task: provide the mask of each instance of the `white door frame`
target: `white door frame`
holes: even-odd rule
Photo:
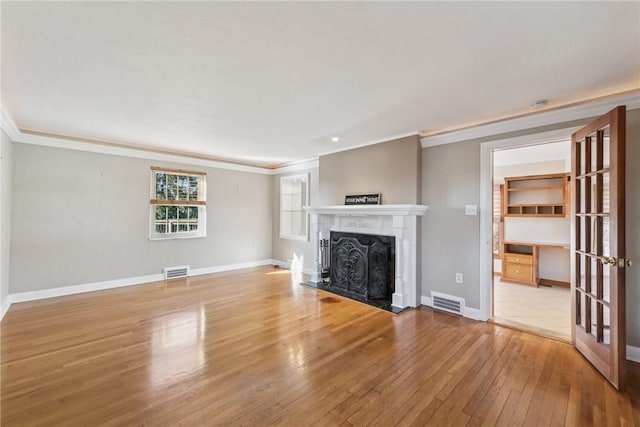
[[[492,203],[493,185],[493,151],[523,147],[555,142],[570,140],[572,134],[583,126],[577,126],[540,133],[509,138],[486,142],[481,144],[480,163],[480,267],[480,320],[486,321],[490,319],[493,310],[492,289],[493,272],[492,225],[493,207]]]

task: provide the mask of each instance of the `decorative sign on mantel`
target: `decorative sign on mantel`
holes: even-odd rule
[[[372,193],[370,194],[351,194],[345,196],[345,205],[379,205],[381,200],[380,193]]]

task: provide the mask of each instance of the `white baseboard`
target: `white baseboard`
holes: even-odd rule
[[[640,363],[640,347],[638,347],[627,345],[627,360],[632,361],[638,363]]]
[[[462,316],[474,320],[480,320],[481,316],[480,315],[480,310],[475,308],[469,307],[465,305],[462,311]],[[426,306],[433,307],[432,298],[427,296],[422,295],[421,298],[421,304]]]
[[[287,261],[283,261],[274,259],[272,259],[272,262],[273,264],[283,268],[289,268],[289,264]]]
[[[4,301],[2,305],[3,315],[12,303],[31,301],[48,298],[109,289],[113,289],[121,287],[136,285],[165,280],[163,274],[154,274],[150,275],[83,284],[42,290],[10,294],[7,299],[7,308]],[[194,276],[221,272],[272,264],[274,260],[268,259],[242,263],[225,265],[195,269],[190,270],[190,276]]]
[[[122,287],[165,280],[163,274],[157,274],[120,279],[76,285],[28,292],[14,293],[9,295],[11,303],[23,302],[68,295]]]
[[[10,297],[8,294],[7,297],[2,302],[0,305],[0,321],[1,321],[5,314],[6,314],[10,307],[12,302]]]
[[[463,311],[463,316],[470,319],[476,320],[480,320],[481,318],[481,314],[479,309],[474,308],[465,306],[464,310]]]
[[[290,262],[288,261],[283,261],[275,259],[271,260],[273,264],[283,268],[290,268]],[[312,275],[313,271],[313,269],[305,266],[301,272],[307,275]]]
[[[193,269],[190,270],[189,276],[194,276],[217,273],[222,272],[255,267],[269,265],[276,263],[271,259],[264,259],[262,260],[233,264]]]

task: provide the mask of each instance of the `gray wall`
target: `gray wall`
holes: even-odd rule
[[[0,220],[0,305],[5,302],[9,293],[10,267],[10,245],[11,223],[11,206],[12,202],[11,193],[12,161],[12,142],[2,129],[1,134],[0,165],[0,199],[1,203]]]
[[[431,290],[465,298],[467,306],[479,308],[480,295],[479,288],[479,241],[480,237],[479,216],[465,216],[464,209],[466,204],[479,205],[480,143],[456,143],[428,148],[422,150],[422,157],[423,202],[430,207],[422,219],[422,295],[429,296]],[[463,274],[464,284],[455,284],[455,272]]]
[[[304,255],[304,268],[310,269],[313,265],[314,249],[311,234],[308,241],[303,241],[288,239],[282,239],[279,237],[280,211],[280,202],[279,198],[280,190],[280,178],[284,176],[302,174],[308,173],[310,177],[309,193],[309,206],[318,206],[318,202],[319,196],[318,192],[319,188],[319,179],[318,168],[313,168],[299,171],[280,174],[273,176],[273,187],[272,210],[273,221],[272,230],[272,258],[279,261],[287,262],[293,258],[293,254]]]
[[[592,118],[469,141],[422,149],[422,161],[423,203],[430,207],[422,221],[422,295],[429,296],[431,290],[438,291],[465,298],[467,306],[479,308],[479,216],[464,216],[464,204],[479,204],[480,144],[482,142],[571,127],[588,123]],[[627,112],[626,233],[627,257],[637,263],[627,271],[627,339],[629,345],[640,347],[640,269],[640,196],[635,184],[640,181],[640,109]],[[455,284],[455,272],[463,272],[464,284]]]
[[[417,135],[323,156],[319,157],[319,180],[320,190],[319,205],[343,205],[345,194],[352,193],[381,192],[383,204],[419,204],[421,199],[420,187],[422,182],[420,176],[422,169],[420,165],[421,160],[419,139]]]
[[[23,144],[14,144],[14,154],[10,293],[14,293],[160,273],[164,266],[189,265],[193,268],[217,266],[271,258],[272,212],[272,176],[266,175],[184,165]],[[162,166],[207,172],[207,238],[154,241],[148,239],[150,166]]]

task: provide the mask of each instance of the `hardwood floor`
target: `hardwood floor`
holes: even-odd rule
[[[416,425],[640,425],[640,368],[630,363],[628,392],[618,393],[570,345],[424,308],[409,311],[398,316],[293,283],[287,270],[261,268],[57,298],[13,305],[1,324],[1,426],[25,425],[68,426],[122,425],[197,426],[222,425],[281,425],[285,426]]]

